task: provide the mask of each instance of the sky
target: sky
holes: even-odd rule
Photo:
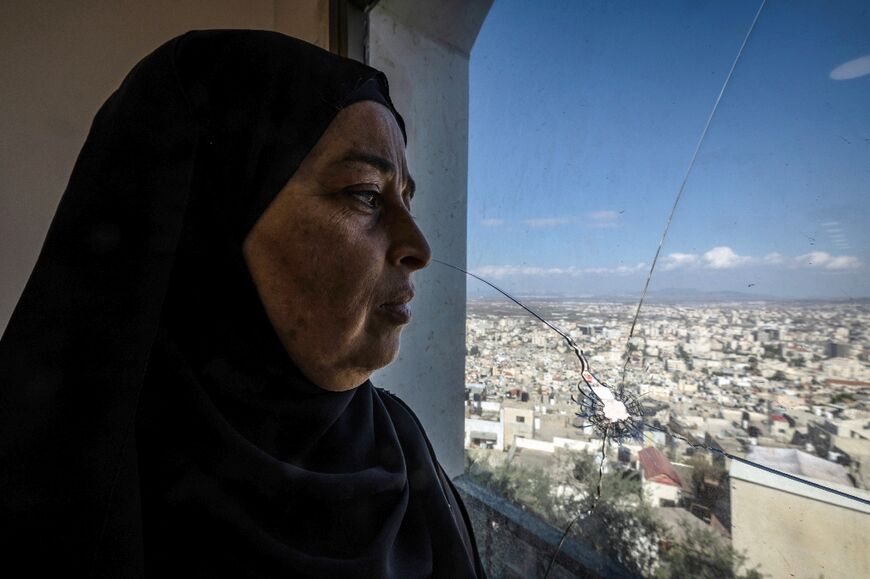
[[[643,1],[495,0],[471,54],[468,208],[468,267],[475,273],[519,294],[632,295],[641,291],[674,200],[708,116],[758,8],[760,1]],[[650,292],[725,291],[772,297],[853,299],[870,297],[870,33],[870,3],[863,1],[768,0],[725,92],[680,201],[650,285]],[[482,283],[470,281],[469,296],[481,293]]]

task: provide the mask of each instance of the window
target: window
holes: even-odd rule
[[[733,577],[870,575],[870,474],[863,465],[870,464],[870,230],[870,175],[866,170],[870,140],[870,47],[865,40],[870,14],[860,2],[827,3],[767,1],[724,3],[530,3],[496,0],[485,22],[471,57],[468,270],[503,289],[575,339],[595,380],[589,379],[569,342],[491,287],[472,278],[468,285],[466,382],[486,387],[488,405],[515,406],[519,389],[526,393],[534,428],[522,432],[492,411],[489,426],[508,432],[503,448],[467,448],[468,475],[562,530],[575,520],[570,536],[633,574],[670,577],[728,573]]]

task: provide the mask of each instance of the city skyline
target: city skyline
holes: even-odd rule
[[[513,476],[510,497],[560,527],[588,508],[577,528],[591,527],[602,535],[578,533],[583,542],[605,552],[616,542],[618,558],[640,576],[683,577],[685,573],[669,555],[672,545],[686,540],[686,535],[672,534],[665,549],[656,533],[676,521],[699,540],[699,566],[721,569],[715,562],[724,548],[744,555],[749,568],[771,576],[844,577],[867,572],[865,532],[870,508],[870,444],[867,405],[870,381],[866,327],[870,317],[870,303],[742,303],[650,304],[634,332],[627,371],[622,366],[634,305],[626,303],[531,299],[527,304],[571,336],[585,353],[589,366],[582,365],[558,335],[526,313],[495,300],[471,300],[467,313],[465,446],[482,484],[496,477]],[[615,425],[590,415],[590,406],[577,405],[590,394],[582,376],[586,368],[612,390],[630,418],[624,437],[614,436]],[[603,507],[608,516],[626,517],[615,536],[595,524],[594,496],[596,482],[622,506],[621,512]],[[738,578],[759,577],[738,572],[742,559],[725,560]],[[636,526],[637,537],[622,543],[624,528]],[[635,481],[629,489],[619,482]]]

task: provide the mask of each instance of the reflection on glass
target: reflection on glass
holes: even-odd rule
[[[465,443],[469,476],[635,574],[650,577],[870,577],[870,272],[870,114],[870,47],[866,37],[870,8],[859,2],[824,3],[768,1],[725,93],[688,179],[632,335],[639,296],[698,137],[760,2],[639,4],[554,2],[539,6],[504,0],[495,2],[472,54],[469,202],[469,270],[501,286],[577,341],[602,389],[594,390],[569,342],[482,283],[470,281],[467,330]],[[626,437],[611,437],[625,412],[643,426]],[[590,394],[607,420],[597,422],[579,401]],[[629,395],[640,408],[617,405]],[[556,564],[550,577],[568,575]]]

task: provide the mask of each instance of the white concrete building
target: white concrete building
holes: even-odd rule
[[[870,493],[850,486],[843,467],[794,449],[768,448],[756,448],[747,458],[815,484],[807,484],[736,461],[730,467],[732,534],[733,546],[748,557],[747,568],[759,565],[766,576],[779,577],[824,577],[828,579],[870,577]]]

